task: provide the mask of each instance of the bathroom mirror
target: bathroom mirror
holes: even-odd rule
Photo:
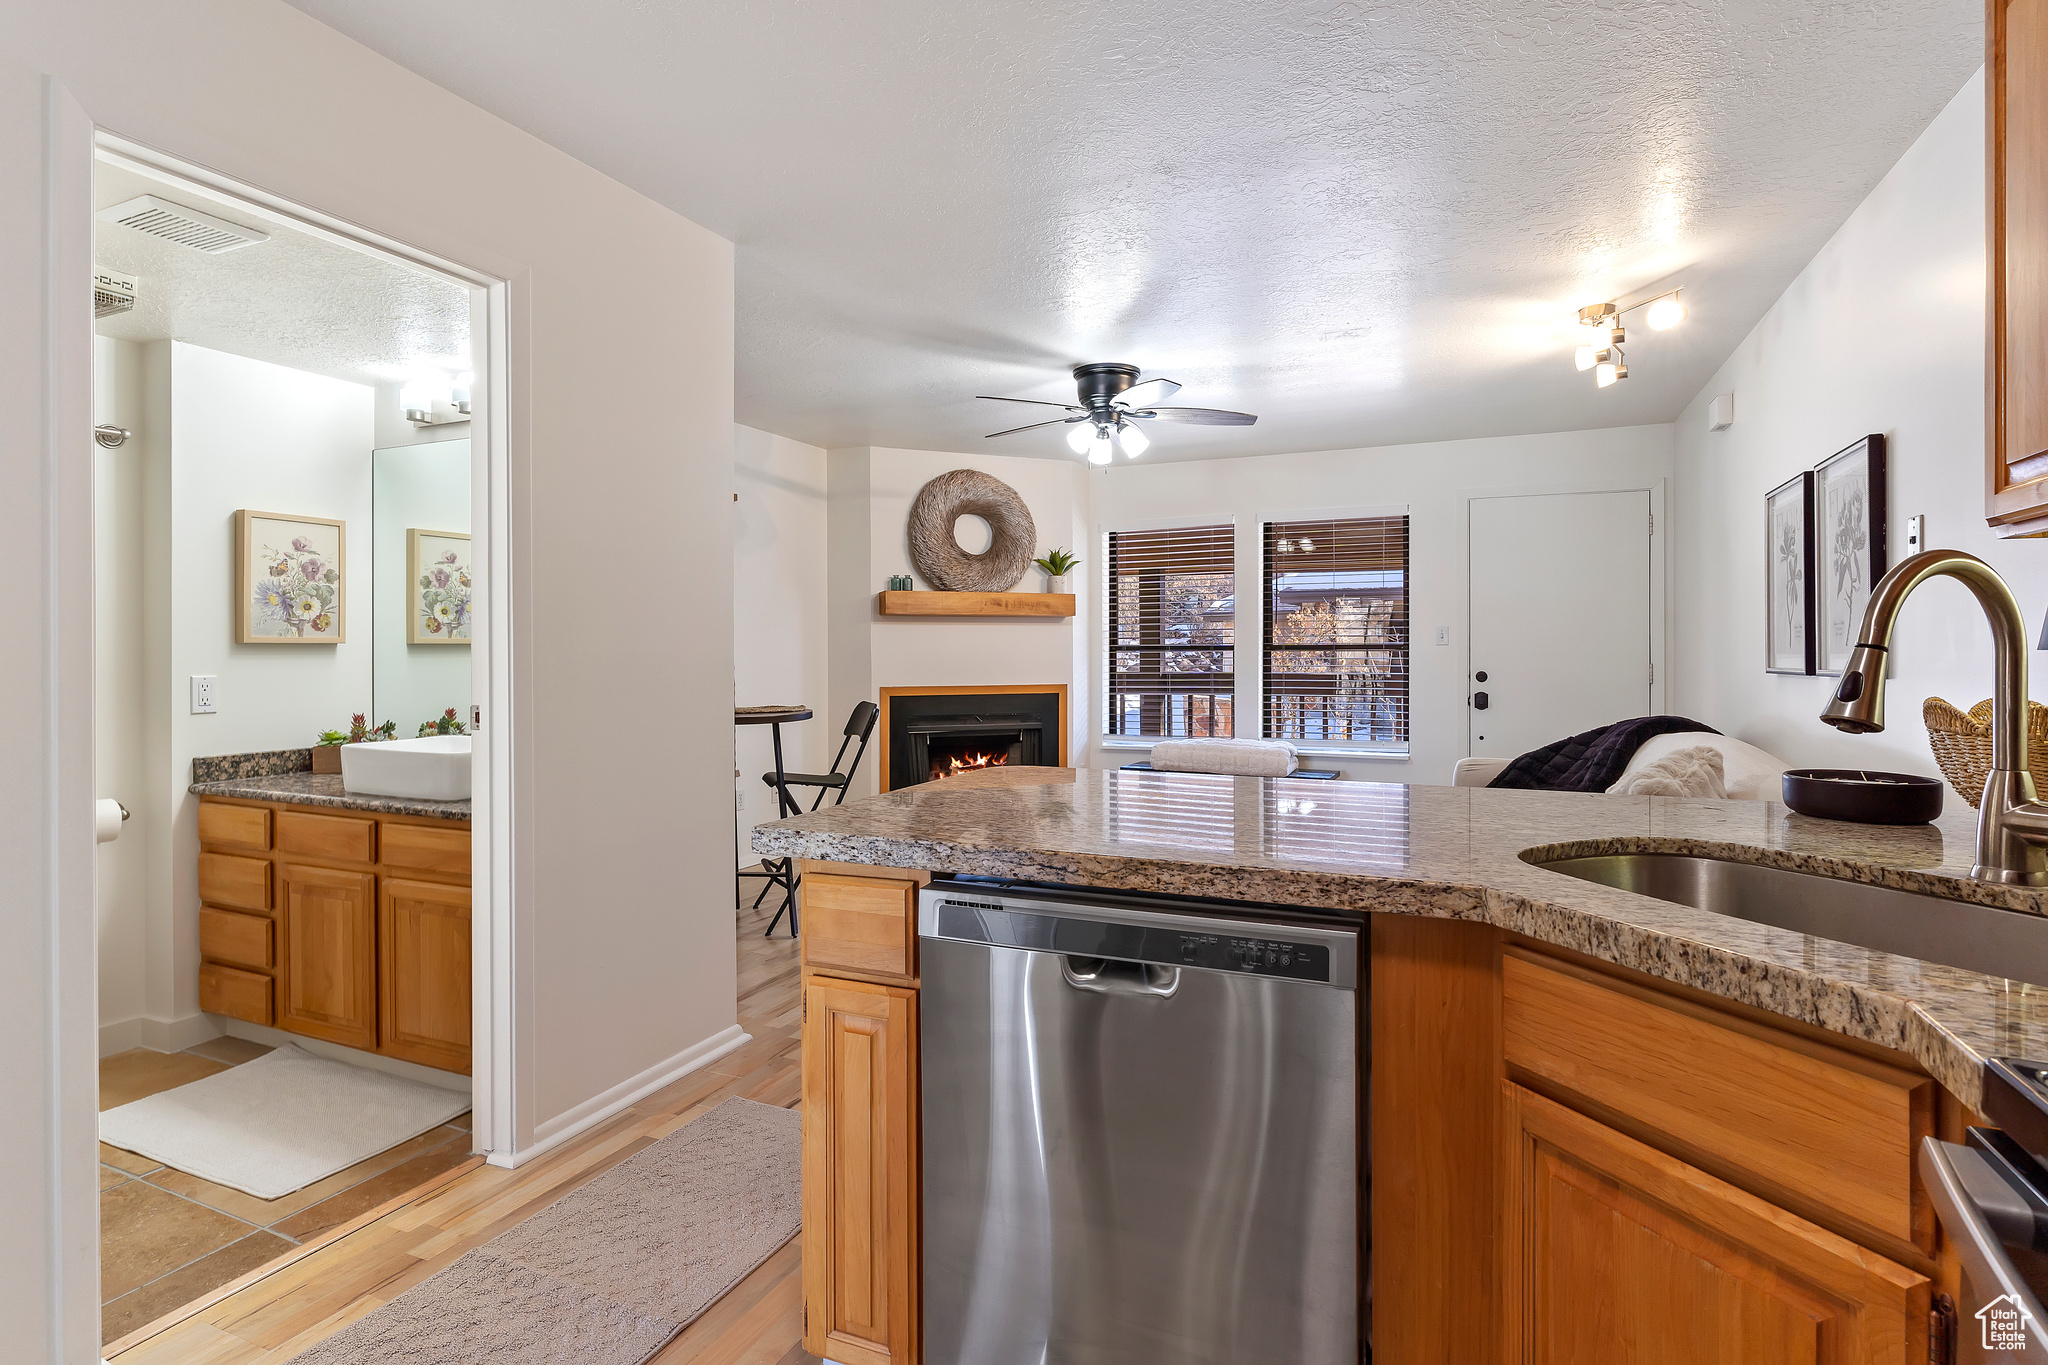
[[[394,721],[400,738],[408,738],[452,708],[466,727],[472,699],[469,609],[473,582],[470,559],[471,444],[468,438],[379,449],[373,452],[373,721]]]

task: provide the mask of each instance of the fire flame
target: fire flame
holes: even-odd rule
[[[1006,766],[1009,758],[1008,749],[997,752],[976,752],[963,756],[954,756],[948,759],[946,768],[934,767],[931,780],[938,780],[967,771],[996,766]]]

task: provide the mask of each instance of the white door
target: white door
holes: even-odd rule
[[[1652,523],[1649,491],[1628,491],[1472,498],[1469,502],[1470,642],[1467,684],[1470,754],[1507,759],[1593,727],[1651,713]]]

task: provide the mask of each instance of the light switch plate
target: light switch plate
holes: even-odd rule
[[[1926,549],[1924,529],[1924,515],[1916,515],[1907,519],[1906,552],[1908,556],[1922,552]]]
[[[216,695],[217,676],[213,675],[190,675],[190,709],[193,714],[213,714],[217,712]]]
[[[1440,646],[1447,646],[1451,640],[1449,638],[1450,634],[1448,626],[1439,626],[1436,630],[1436,644]]]

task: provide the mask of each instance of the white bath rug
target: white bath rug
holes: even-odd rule
[[[282,1197],[457,1117],[470,1108],[469,1095],[323,1058],[286,1044],[248,1063],[101,1113],[101,1140],[210,1181],[266,1200]]]

